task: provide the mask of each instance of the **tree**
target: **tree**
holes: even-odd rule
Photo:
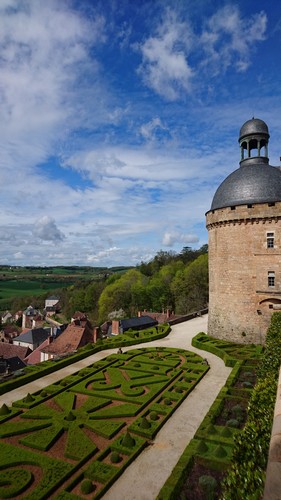
[[[134,311],[135,313],[138,306],[135,302],[136,298],[136,290],[140,289],[147,281],[147,277],[143,276],[138,270],[132,269],[123,274],[117,281],[106,286],[100,296],[99,301],[99,321],[102,322],[106,320],[109,313],[115,310],[124,309],[127,316],[131,316]]]
[[[172,289],[174,294],[176,313],[181,314],[186,314],[206,307],[208,302],[208,254],[201,255],[182,270],[179,270],[172,284]]]

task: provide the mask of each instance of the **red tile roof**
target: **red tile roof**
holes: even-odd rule
[[[16,356],[23,360],[32,352],[30,348],[2,342],[0,344],[0,355],[4,357],[4,359],[7,359],[12,357],[16,357]]]
[[[49,345],[40,350],[43,352],[55,355],[61,355],[72,352],[85,345],[94,341],[93,330],[88,322],[84,325],[86,326],[77,325],[73,323],[69,324],[62,334],[57,338]]]
[[[33,365],[41,362],[41,349],[48,346],[50,338],[47,338],[40,346],[33,351],[29,352],[31,353],[23,360],[29,365]]]

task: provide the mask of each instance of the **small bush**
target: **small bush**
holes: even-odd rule
[[[123,446],[131,448],[135,446],[135,441],[132,436],[131,436],[129,432],[127,432],[121,442],[121,443]]]
[[[215,456],[219,458],[222,458],[226,456],[227,454],[226,450],[220,445],[218,445],[215,450],[214,453]]]
[[[158,414],[154,411],[153,410],[150,414],[150,419],[153,421],[155,421],[159,419],[159,418]]]
[[[27,395],[23,400],[25,403],[33,402],[34,401],[34,397],[29,393]]]
[[[169,398],[165,398],[164,400],[164,404],[168,406],[172,404],[171,400]]]
[[[5,403],[4,403],[0,409],[0,416],[6,415],[10,413],[11,411]]]
[[[151,426],[150,422],[145,418],[147,417],[143,417],[141,420],[140,425],[139,423],[139,427],[143,429],[147,429],[151,427]]]
[[[73,421],[77,418],[76,417],[72,412],[73,411],[69,411],[68,415],[65,416],[65,420],[69,421]]]
[[[204,441],[202,439],[198,444],[197,448],[197,452],[200,453],[204,453],[208,451],[208,447]]]
[[[232,434],[229,428],[225,426],[224,426],[221,432],[221,436],[226,437],[231,437],[232,435]]]
[[[113,452],[111,455],[110,459],[112,463],[119,463],[122,459],[118,453],[117,452]]]
[[[82,482],[81,487],[81,493],[84,494],[89,494],[93,492],[95,488],[95,487],[89,479],[86,479]]]
[[[236,419],[230,419],[226,422],[226,426],[231,427],[238,428],[239,426],[239,421]]]
[[[211,500],[216,497],[215,496],[215,490],[217,486],[217,482],[216,479],[209,475],[204,475],[199,477],[199,485],[202,491],[206,496],[207,500]]]
[[[253,384],[252,383],[248,381],[244,381],[242,384],[243,387],[248,388],[252,388],[253,386]]]

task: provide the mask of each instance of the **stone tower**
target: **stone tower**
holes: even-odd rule
[[[206,215],[206,223],[209,235],[209,317],[208,334],[215,337],[242,343],[263,343],[272,312],[277,309],[281,310],[281,169],[269,165],[268,152],[269,131],[265,122],[254,117],[241,127],[239,140],[241,155],[240,167],[229,175],[218,188],[214,196],[210,210]]]

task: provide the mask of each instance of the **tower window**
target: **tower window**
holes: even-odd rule
[[[275,285],[275,272],[271,272],[273,271],[269,272],[268,273],[268,287],[274,287]]]
[[[272,232],[268,232],[267,235],[267,248],[274,248],[274,233]]]

